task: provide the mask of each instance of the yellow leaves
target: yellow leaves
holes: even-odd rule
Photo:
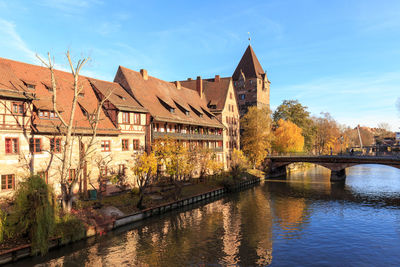
[[[243,151],[235,149],[234,149],[231,156],[231,166],[235,167],[246,168],[248,164],[248,161],[246,157],[243,152]]]
[[[249,108],[247,113],[241,120],[241,124],[243,131],[243,135],[241,139],[242,143],[243,150],[245,154],[254,167],[258,166],[261,162],[267,155],[267,149],[269,149],[271,144],[271,125],[272,121],[270,115],[270,110],[266,108],[258,108],[254,106]]]
[[[278,122],[278,128],[275,130],[274,135],[273,147],[275,151],[280,152],[300,152],[303,150],[304,142],[304,138],[302,134],[302,129],[295,124],[289,121],[285,121],[281,119]]]
[[[150,170],[153,175],[156,173],[157,169],[157,160],[154,154],[155,153],[146,154],[148,153],[144,153],[138,157],[134,165],[132,168],[133,173],[140,178],[144,176],[147,176]]]

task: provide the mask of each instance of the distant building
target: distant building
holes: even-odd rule
[[[243,55],[232,76],[233,83],[238,97],[238,101],[240,116],[243,116],[247,111],[249,106],[256,106],[260,108],[266,107],[269,108],[270,104],[270,82],[267,77],[266,73],[259,62],[251,45],[249,45]]]

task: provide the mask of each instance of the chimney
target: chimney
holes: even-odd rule
[[[177,89],[180,90],[181,89],[181,85],[180,81],[175,81],[174,83]]]
[[[188,78],[187,81],[192,81],[192,78]]]
[[[219,82],[220,80],[220,75],[215,75],[215,82]]]
[[[196,85],[196,90],[199,94],[200,98],[203,98],[203,82],[201,78],[201,76],[197,76]]]
[[[143,69],[141,69],[140,72],[144,80],[148,80],[148,74],[147,70]]]

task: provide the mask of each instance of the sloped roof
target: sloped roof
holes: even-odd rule
[[[203,79],[203,92],[206,98],[208,104],[216,106],[216,110],[221,110],[224,108],[231,79],[229,76],[225,78],[221,78],[216,82],[214,78],[210,79]],[[181,85],[196,91],[196,80],[187,80],[185,81],[180,81]]]
[[[136,101],[120,84],[112,82],[104,81],[92,78],[88,78],[91,84],[104,96],[109,96],[108,100],[115,106],[120,110],[125,111],[147,112],[147,110]]]
[[[265,73],[255,54],[253,49],[252,49],[251,45],[249,45],[246,50],[241,59],[232,76],[233,80],[238,80],[240,76],[241,72],[243,72],[246,78],[262,78],[262,74],[264,74]]]
[[[53,109],[50,105],[53,92],[49,92],[45,85],[51,85],[51,76],[50,72],[47,68],[2,58],[0,58],[0,87],[11,90],[34,92],[36,97],[33,105],[38,105],[37,108]],[[69,122],[69,116],[72,106],[72,101],[74,92],[73,87],[74,79],[72,74],[64,71],[55,70],[55,74],[57,86],[57,107],[65,112],[61,114],[65,120]],[[80,76],[79,82],[83,89],[83,96],[80,96],[78,100],[80,105],[89,113],[93,113],[97,107],[98,101],[92,89],[87,77]],[[56,127],[62,123],[57,120],[48,120],[35,117],[33,123],[32,128],[36,131],[41,131],[38,129],[47,129],[46,132],[56,132]],[[86,132],[91,129],[88,119],[78,105],[75,111],[75,116],[74,123],[77,132]],[[101,110],[101,119],[98,126],[98,133],[117,133],[119,132]],[[22,81],[28,81],[35,85],[35,89],[27,89]],[[0,96],[3,94],[0,91]]]
[[[149,76],[147,80],[143,79],[142,74],[124,67],[120,66],[116,75],[115,82],[121,83],[125,89],[130,90],[133,95],[138,102],[147,109],[156,120],[186,124],[199,125],[215,127],[223,127],[223,125],[214,118],[210,118],[205,114],[201,117],[191,110],[188,116],[178,108],[177,108],[175,103],[177,103],[185,108],[192,107],[201,113],[203,113],[201,108],[209,112],[205,98],[201,98],[196,91],[183,87],[179,89],[172,83]],[[164,103],[175,109],[173,114],[170,112]]]
[[[29,95],[32,97],[32,90],[28,89],[22,80],[18,78],[12,69],[10,67],[8,63],[12,61],[0,57],[0,95],[8,97],[25,98]]]

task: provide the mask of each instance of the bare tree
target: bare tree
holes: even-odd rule
[[[83,67],[89,60],[89,58],[80,59],[74,67],[69,51],[67,51],[66,56],[67,57],[73,79],[73,97],[69,114],[63,115],[59,112],[57,100],[57,82],[54,68],[54,64],[48,52],[48,58],[46,61],[37,55],[38,59],[49,69],[51,77],[52,97],[52,101],[53,109],[57,116],[60,122],[59,131],[64,138],[64,145],[60,156],[61,164],[59,177],[59,181],[61,186],[62,202],[62,207],[65,212],[70,212],[72,207],[73,190],[78,181],[78,177],[81,175],[88,157],[95,150],[94,146],[100,119],[101,110],[104,103],[109,97],[112,92],[111,92],[100,101],[93,113],[86,114],[91,130],[86,145],[81,142],[80,141],[79,162],[75,171],[75,175],[70,176],[69,172],[72,165],[72,156],[77,152],[72,148],[77,135],[75,117],[75,111],[77,108],[79,94],[83,91],[83,86],[80,82],[80,72]]]

